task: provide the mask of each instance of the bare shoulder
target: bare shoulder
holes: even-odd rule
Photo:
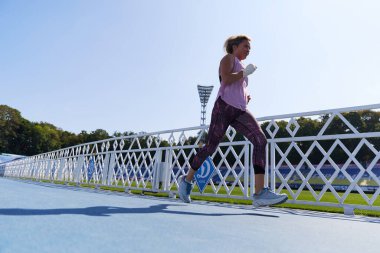
[[[231,54],[227,54],[221,59],[220,63],[221,65],[224,64],[230,65],[231,64],[234,62],[234,56]]]
[[[223,74],[223,72],[226,73],[231,72],[232,69],[234,64],[234,59],[235,57],[231,54],[227,54],[221,59],[220,64],[220,69]]]

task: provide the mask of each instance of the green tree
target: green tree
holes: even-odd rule
[[[0,105],[0,152],[6,152],[10,153],[16,151],[12,145],[15,143],[18,137],[18,132],[22,123],[22,120],[21,113],[17,110],[5,105]]]
[[[87,140],[84,142],[91,142],[106,139],[111,138],[111,136],[105,130],[101,129],[95,129],[97,130],[93,131],[89,134],[88,133]]]
[[[37,153],[43,153],[62,148],[61,147],[61,143],[59,131],[54,125],[48,123],[42,122],[40,123],[35,123],[35,128],[37,132],[38,138],[37,146],[35,148]]]

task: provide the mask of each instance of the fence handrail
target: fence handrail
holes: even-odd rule
[[[351,107],[345,107],[333,109],[328,109],[316,111],[311,111],[298,113],[294,113],[277,115],[270,116],[260,117],[257,118],[258,121],[266,121],[276,119],[282,119],[298,117],[303,117],[319,115],[327,114],[332,113],[339,113],[353,111],[369,110],[374,109],[378,109],[380,108],[380,104],[371,104],[367,105]]]

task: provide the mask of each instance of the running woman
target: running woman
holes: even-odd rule
[[[266,159],[266,147],[267,141],[265,136],[254,116],[247,110],[247,105],[251,98],[247,90],[248,82],[248,76],[252,74],[257,68],[254,64],[250,64],[245,67],[242,62],[250,54],[250,43],[251,39],[246,35],[230,36],[225,42],[224,47],[227,54],[221,59],[219,69],[219,77],[221,85],[218,92],[216,101],[213,108],[209,130],[207,143],[196,155],[192,161],[187,175],[179,177],[179,196],[181,200],[187,203],[191,202],[190,194],[194,186],[193,179],[197,169],[199,169],[206,158],[214,153],[218,146],[227,129],[230,125],[239,132],[243,134],[254,146],[253,151],[253,159],[255,178],[255,193],[253,197],[253,205],[256,207],[272,205],[283,203],[288,199],[287,194],[278,194],[272,191],[268,188],[264,188],[264,182]]]

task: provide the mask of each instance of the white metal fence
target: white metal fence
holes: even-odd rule
[[[263,125],[268,138],[268,155],[266,184],[277,192],[284,191],[289,195],[288,203],[342,207],[346,210],[361,209],[380,210],[380,205],[378,199],[380,191],[380,154],[379,150],[380,128],[362,132],[363,117],[370,119],[370,113],[380,110],[380,104],[364,106],[258,118]],[[196,153],[201,141],[201,137],[207,130],[207,126],[172,130],[119,137],[75,146],[6,163],[0,165],[0,169],[6,177],[11,177],[58,181],[69,183],[122,187],[127,191],[133,189],[174,194],[178,188],[178,177],[187,173],[190,161]],[[251,156],[254,146],[230,127],[226,133],[226,137],[212,156],[216,171],[203,195],[217,197],[250,199],[254,191],[254,176]],[[298,124],[302,121],[310,124],[318,122],[319,126],[318,131],[311,135],[304,126],[302,130]],[[349,113],[369,111],[359,120]],[[333,159],[338,152],[345,160],[337,162]],[[360,204],[351,204],[353,196],[360,199]],[[366,156],[366,163],[358,157],[359,153]],[[202,195],[195,188],[194,195]]]

